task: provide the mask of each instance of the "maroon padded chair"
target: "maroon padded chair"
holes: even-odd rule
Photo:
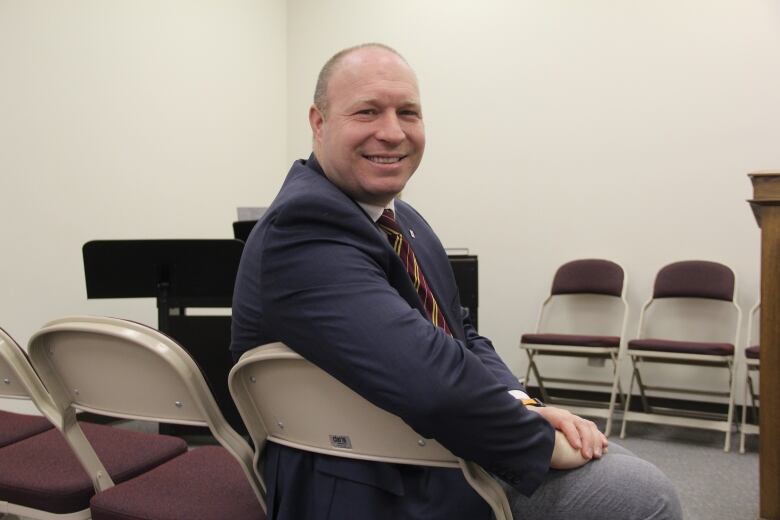
[[[92,316],[75,316],[49,322],[30,339],[29,349],[31,361],[49,390],[59,412],[65,416],[78,409],[106,416],[208,427],[220,445],[193,449],[132,479],[120,482],[102,477],[109,465],[89,438],[82,439],[80,429],[66,426],[64,430],[74,451],[85,464],[98,492],[91,501],[92,518],[98,520],[139,520],[204,519],[265,520],[265,488],[254,470],[253,451],[246,441],[231,428],[220,411],[204,377],[192,358],[175,340],[150,327],[125,320]]]
[[[530,382],[530,374],[534,374],[544,402],[561,406],[581,415],[603,417],[607,418],[606,435],[610,434],[615,404],[621,391],[618,370],[627,321],[628,307],[625,297],[627,283],[624,269],[613,261],[601,259],[582,259],[569,262],[559,267],[554,275],[550,293],[541,306],[536,332],[522,335],[519,347],[527,353],[529,363],[525,378],[526,385]],[[544,376],[538,362],[540,356],[572,357],[590,360],[610,361],[608,379],[575,379],[548,375],[551,371],[548,367]],[[583,400],[555,398],[549,394],[546,383],[563,383],[586,387],[610,387],[610,399],[605,409],[603,403]]]
[[[652,296],[642,308],[637,337],[628,342],[627,354],[633,366],[629,397],[637,383],[643,407],[642,411],[630,411],[630,399],[626,399],[621,436],[625,436],[627,423],[632,421],[669,424],[678,426],[711,429],[725,432],[724,451],[729,451],[736,389],[734,374],[735,347],[739,333],[742,312],[736,302],[736,276],[731,268],[721,263],[699,260],[672,262],[656,274]],[[664,408],[651,405],[647,395],[651,392],[658,396],[668,397],[675,394],[702,395],[726,398],[727,410],[725,414],[708,412],[697,409]],[[639,370],[645,365],[677,365],[678,369],[658,371],[652,374],[660,384],[647,385],[649,372]],[[717,374],[709,374],[704,371],[713,369],[720,371],[726,381],[718,381]],[[713,384],[723,384],[723,389],[713,389]],[[702,388],[702,382],[708,384],[711,388]]]
[[[0,499],[13,505],[8,511],[22,516],[45,519],[52,515],[84,515],[77,518],[89,518],[89,503],[95,492],[92,480],[59,431],[53,429],[0,449]],[[121,483],[144,473],[186,452],[186,443],[178,438],[138,432],[104,425],[81,423],[81,428],[103,463],[112,481]]]
[[[53,428],[52,424],[44,417],[0,410],[0,448]],[[29,396],[19,380],[12,366],[5,361],[5,356],[0,356],[0,398],[29,400]],[[0,349],[10,350],[18,348],[17,342],[5,331],[0,327]]]
[[[46,417],[17,416],[18,414],[0,414],[0,428],[0,434],[5,442],[0,446],[0,512],[41,520],[73,520],[90,518],[89,501],[96,491],[92,479],[55,425],[62,425],[66,419],[59,413],[24,352],[9,335],[0,329],[0,371],[3,381],[0,385],[0,396],[31,400]],[[178,438],[135,432],[103,425],[83,423],[81,428],[101,458],[105,460],[105,470],[110,479],[120,482],[130,479],[186,452],[186,443]]]

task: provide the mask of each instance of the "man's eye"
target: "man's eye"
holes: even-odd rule
[[[374,115],[377,113],[375,109],[365,109],[357,111],[357,114],[362,115]]]
[[[412,110],[404,110],[399,112],[399,116],[400,115],[404,117],[414,117],[419,118],[420,116],[419,112]]]

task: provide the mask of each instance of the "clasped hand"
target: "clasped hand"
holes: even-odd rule
[[[528,409],[539,414],[547,420],[555,430],[555,443],[550,465],[553,469],[571,469],[579,467],[591,460],[601,458],[608,450],[608,441],[605,435],[599,431],[595,423],[575,415],[565,409],[547,406],[545,407],[528,407]]]

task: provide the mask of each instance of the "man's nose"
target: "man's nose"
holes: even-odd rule
[[[378,124],[377,130],[375,135],[378,140],[396,144],[399,143],[405,139],[406,135],[401,125],[401,123],[395,111],[386,111],[377,122]]]

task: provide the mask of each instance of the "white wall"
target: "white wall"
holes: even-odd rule
[[[159,238],[231,238],[237,206],[257,206],[270,199],[277,190],[287,166],[285,150],[286,13],[284,0],[244,1],[199,0],[86,1],[1,0],[0,7],[0,221],[2,242],[0,276],[0,324],[22,344],[47,320],[71,313],[95,313],[124,316],[155,325],[156,315],[154,300],[86,300],[81,248],[90,239]]]
[[[746,312],[758,296],[759,232],[745,200],[752,194],[746,172],[780,167],[780,3],[694,0],[663,2],[489,0],[485,2],[399,0],[393,3],[346,0],[291,0],[288,4],[288,159],[308,154],[311,136],[305,117],[318,67],[337,49],[365,41],[381,41],[397,48],[417,71],[421,85],[428,140],[425,160],[403,196],[423,213],[448,247],[469,247],[480,261],[480,331],[493,339],[500,353],[518,375],[525,372],[526,363],[516,347],[521,332],[531,331],[555,267],[576,257],[604,257],[620,261],[629,274],[630,331],[635,331],[639,308],[649,295],[654,274],[663,264],[680,259],[716,259],[730,264],[739,276],[740,303]],[[568,365],[572,371],[586,372],[584,361]]]
[[[520,334],[531,329],[555,266],[574,257],[610,257],[624,264],[630,276],[631,329],[657,269],[666,262],[689,258],[717,258],[732,265],[740,276],[741,304],[746,311],[758,295],[758,232],[745,200],[751,193],[746,172],[780,166],[780,8],[777,1],[579,2],[516,0],[461,1],[277,0],[234,1],[199,0],[86,1],[0,0],[0,296],[0,323],[23,344],[46,319],[83,312],[117,315],[155,323],[154,301],[86,300],[80,247],[97,238],[228,238],[236,206],[268,204],[277,190],[292,160],[310,153],[310,135],[306,115],[319,66],[336,50],[365,41],[382,41],[400,50],[419,72],[428,134],[427,156],[404,196],[427,217],[448,247],[469,247],[480,259],[480,328],[518,374],[526,367],[515,346]]]

